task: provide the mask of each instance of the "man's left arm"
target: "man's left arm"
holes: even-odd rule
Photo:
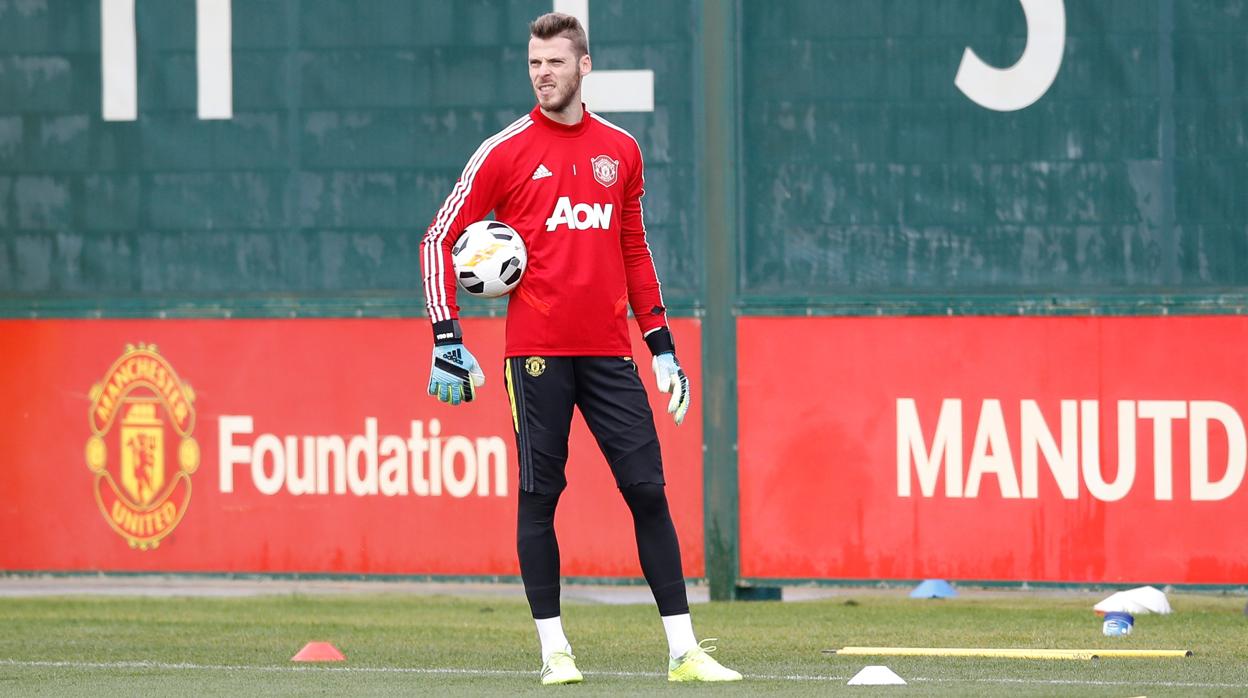
[[[623,213],[621,220],[621,242],[627,282],[629,302],[639,327],[653,356],[653,366],[660,391],[673,394],[667,407],[677,425],[682,423],[691,402],[691,393],[688,378],[676,359],[674,339],[669,329],[659,281],[646,237],[641,200],[644,195],[644,175],[641,157],[638,150],[633,171],[626,184]]]

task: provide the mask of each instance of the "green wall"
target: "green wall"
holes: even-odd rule
[[[132,122],[104,121],[101,114],[100,3],[96,0],[0,1],[0,312],[74,314],[222,313],[422,314],[419,239],[478,143],[533,107],[526,66],[527,21],[552,8],[548,1],[242,0],[233,1],[234,118],[217,122],[197,119],[195,0],[136,0],[139,119]],[[590,18],[596,69],[648,67],[657,71],[655,112],[607,115],[638,138],[648,159],[648,227],[668,297],[677,308],[693,303],[699,292],[691,123],[693,9],[688,3],[594,0]]]
[[[998,0],[935,2],[924,0],[790,0],[743,4],[744,226],[741,285],[746,297],[797,296],[820,301],[846,293],[971,294],[1204,293],[1248,286],[1248,147],[1243,116],[1248,89],[1248,9],[1235,1],[1066,0],[1066,47],[1060,73],[1048,92],[1032,106],[1016,112],[994,112],[973,103],[953,83],[966,46],[992,65],[1009,66],[1021,55],[1027,32],[1021,4]]]
[[[1036,104],[1017,112],[995,112],[972,103],[952,82],[966,46],[997,67],[1017,61],[1028,33],[1021,5],[1013,0],[591,0],[591,29],[596,67],[656,71],[655,112],[607,115],[641,140],[649,167],[648,222],[668,301],[681,313],[703,306],[705,253],[698,190],[706,170],[733,162],[738,228],[709,238],[737,248],[739,301],[748,308],[825,307],[863,296],[896,305],[900,298],[1097,298],[1150,297],[1179,307],[1201,297],[1237,307],[1248,280],[1248,141],[1243,113],[1248,92],[1248,12],[1238,0],[1068,0],[1065,56],[1056,82]],[[208,122],[196,117],[195,0],[137,0],[139,119],[106,123],[100,109],[99,0],[0,0],[0,311],[5,314],[304,313],[420,314],[418,237],[476,144],[532,105],[523,67],[527,20],[551,7],[549,0],[251,0],[233,2],[234,119]],[[694,118],[707,79],[735,82],[735,153],[695,152],[705,121]],[[708,9],[733,13],[735,62],[703,66],[696,57]]]

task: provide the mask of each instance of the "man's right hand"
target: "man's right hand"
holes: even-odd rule
[[[472,401],[475,397],[475,388],[484,384],[485,380],[484,374],[477,361],[461,342],[433,346],[433,360],[428,389],[428,393],[441,401],[452,405]]]

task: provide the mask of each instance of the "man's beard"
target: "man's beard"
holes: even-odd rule
[[[578,73],[566,92],[560,92],[557,82],[555,92],[552,96],[553,101],[548,104],[542,104],[542,100],[539,94],[538,100],[544,110],[555,113],[563,112],[570,106],[580,86],[583,77]]]

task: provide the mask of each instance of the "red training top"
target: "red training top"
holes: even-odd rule
[[[520,285],[512,292],[507,307],[506,356],[551,355],[627,356],[632,354],[627,328],[627,308],[630,304],[642,333],[667,325],[659,283],[645,235],[641,202],[644,191],[642,156],[637,142],[629,133],[587,110],[580,123],[570,126],[550,120],[537,107],[480,145],[428,229],[422,247],[426,304],[432,323],[459,317],[451,250],[464,228],[495,210],[496,219],[513,227],[527,244],[528,264]]]

